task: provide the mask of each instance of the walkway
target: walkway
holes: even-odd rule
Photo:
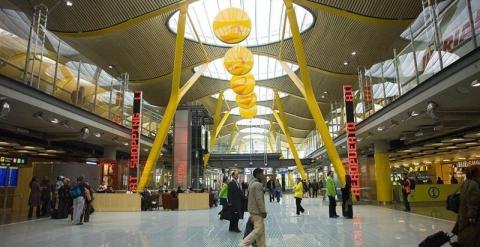
[[[217,246],[238,246],[244,233],[228,233],[228,222],[217,219],[218,207],[210,210],[192,211],[161,211],[130,213],[95,213],[92,217],[92,222],[79,226],[71,226],[67,220],[53,220],[45,219],[23,223],[0,226],[0,232],[1,246],[11,247],[28,246],[77,246],[110,247],[122,246],[135,247],[163,246],[168,247]],[[453,222],[431,218],[390,209],[363,205],[354,207],[355,219],[350,220],[342,218],[334,219],[328,219],[328,207],[321,204],[321,199],[304,199],[305,216],[295,216],[295,204],[292,196],[288,195],[280,204],[267,202],[269,215],[266,222],[267,228],[267,245],[276,247],[305,246],[415,246],[428,235],[440,230],[449,231],[453,226]],[[242,230],[245,222],[240,221]],[[340,214],[340,206],[336,210]]]

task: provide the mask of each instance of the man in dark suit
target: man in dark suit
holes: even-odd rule
[[[230,183],[228,185],[228,202],[230,207],[232,208],[233,214],[231,218],[229,227],[229,231],[234,232],[241,232],[239,228],[238,227],[238,223],[240,216],[240,214],[243,214],[243,204],[244,194],[243,194],[241,185],[238,180],[238,173],[239,172],[236,171],[232,172],[232,179]]]

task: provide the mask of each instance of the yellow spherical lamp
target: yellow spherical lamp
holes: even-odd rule
[[[253,107],[256,103],[257,98],[255,93],[249,93],[251,94],[243,95],[237,95],[236,98],[236,102],[239,107],[245,109]]]
[[[226,53],[224,57],[224,65],[226,69],[230,74],[239,76],[240,75],[244,75],[250,72],[254,65],[254,61],[252,52],[248,49],[242,46],[237,46],[229,49]]]
[[[239,108],[239,112],[241,117],[247,119],[249,119],[255,117],[257,113],[257,107],[255,104],[254,106],[249,108],[243,109],[245,108]]]
[[[246,95],[252,93],[254,90],[255,84],[255,80],[254,76],[250,73],[247,73],[249,74],[238,76],[233,76],[230,81],[230,85],[232,90],[237,94],[242,95]]]
[[[246,12],[239,8],[228,8],[219,12],[214,19],[213,24],[213,30],[216,37],[220,40],[228,44],[235,44],[241,42],[247,38],[251,31],[251,20]]]

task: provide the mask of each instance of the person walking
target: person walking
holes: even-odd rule
[[[71,198],[73,199],[73,220],[72,224],[75,225],[82,225],[83,223],[81,222],[84,209],[85,200],[84,196],[85,190],[85,184],[83,181],[84,178],[81,176],[77,178],[77,180],[76,184],[71,188],[69,193]]]
[[[327,175],[326,184],[327,189],[326,193],[329,199],[329,217],[332,218],[337,218],[339,217],[336,212],[336,187],[335,182],[333,178],[333,172],[331,171],[329,171]]]
[[[85,184],[84,196],[85,194],[85,203],[83,215],[83,222],[89,222],[90,218],[90,215],[93,213],[94,209],[92,203],[94,199],[93,195],[93,191],[87,181]]]
[[[58,219],[63,219],[68,217],[69,211],[72,205],[72,200],[69,195],[70,187],[70,180],[69,178],[65,178],[63,182],[63,186],[58,190],[59,204],[56,217]]]
[[[304,213],[305,211],[303,207],[302,208],[301,203],[303,196],[304,191],[303,184],[301,178],[297,178],[296,184],[294,185],[293,190],[296,203],[296,215],[300,215],[300,213]]]
[[[342,195],[342,213],[343,217],[351,219],[353,218],[353,206],[351,188],[351,183],[352,183],[350,175],[345,175],[345,182],[346,180],[345,186],[341,189]]]
[[[52,205],[52,193],[51,188],[50,181],[48,176],[44,176],[44,177],[40,185],[41,195],[41,216],[50,216]]]
[[[267,183],[267,188],[269,192],[269,201],[272,202],[275,200],[275,182],[272,177],[269,177],[269,179]]]
[[[238,227],[238,222],[241,217],[240,214],[244,215],[243,214],[243,193],[241,187],[241,186],[238,180],[239,176],[237,171],[233,171],[235,172],[232,172],[232,179],[228,185],[228,195],[227,193],[229,207],[231,207],[232,211],[232,216],[230,220],[229,231],[234,232],[241,232],[239,228]]]
[[[317,198],[318,196],[318,189],[319,189],[318,187],[319,185],[316,179],[315,179],[312,184],[312,193],[313,191],[312,197]]]
[[[248,211],[250,214],[249,221],[253,222],[253,229],[244,239],[240,245],[242,247],[247,247],[255,242],[255,246],[260,247],[265,247],[266,245],[264,220],[267,216],[265,205],[264,196],[263,181],[265,180],[265,176],[261,168],[256,168],[253,172],[254,179],[250,184],[248,188]]]
[[[460,193],[460,206],[456,225],[458,238],[458,243],[464,247],[476,247],[480,242],[480,166],[478,165],[467,167],[466,172],[466,179],[461,186]]]
[[[227,202],[228,196],[228,183],[227,185],[228,178],[224,176],[223,180],[222,184],[221,184],[219,192],[220,204],[222,206],[222,210],[218,213],[220,216],[220,220],[223,220],[222,213],[228,205],[228,200]]]
[[[28,219],[32,218],[33,211],[35,207],[35,215],[38,219],[40,216],[41,194],[41,191],[39,183],[37,182],[37,178],[34,176],[29,184],[30,190],[29,200],[29,204]]]
[[[276,179],[275,184],[275,196],[277,200],[278,203],[280,203],[280,199],[282,194],[282,187],[280,183],[279,179]]]
[[[408,177],[407,173],[404,173],[403,175],[402,188],[402,193],[405,210],[406,212],[410,212],[411,210],[410,205],[408,200],[408,196],[411,192],[411,182],[409,178]]]

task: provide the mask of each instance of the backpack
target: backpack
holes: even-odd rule
[[[460,194],[459,192],[455,192],[447,197],[446,205],[446,209],[450,211],[454,212],[458,214],[460,206]]]
[[[77,186],[72,187],[69,192],[70,197],[73,199],[80,197],[82,194],[81,190],[79,185],[75,185]]]
[[[416,184],[415,180],[413,179],[409,179],[410,183],[410,188],[411,190],[415,190]]]

